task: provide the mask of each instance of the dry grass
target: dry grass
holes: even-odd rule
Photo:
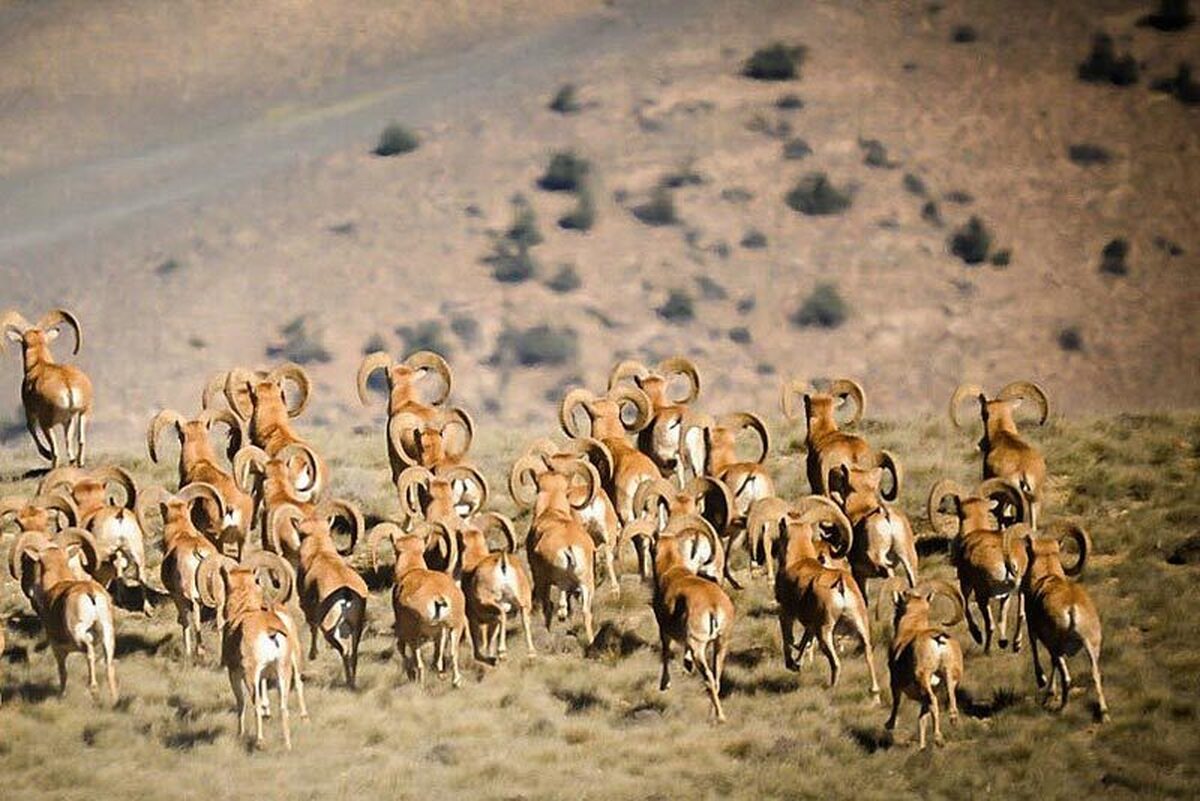
[[[601,591],[598,644],[589,657],[581,656],[576,627],[534,631],[542,657],[527,663],[518,638],[507,663],[490,671],[470,662],[460,691],[435,677],[424,692],[406,682],[395,659],[386,593],[374,595],[357,693],[340,687],[340,670],[327,652],[305,669],[312,721],[294,725],[295,752],[284,753],[274,724],[264,751],[253,752],[237,739],[227,681],[210,663],[185,668],[173,615],[163,606],[150,621],[128,612],[120,613],[122,701],[115,710],[91,701],[83,685],[84,665],[73,656],[67,698],[54,697],[54,664],[13,581],[4,582],[0,608],[9,620],[9,644],[0,679],[0,774],[10,798],[193,797],[315,798],[405,797],[454,794],[484,798],[801,797],[817,794],[863,798],[1003,796],[1078,797],[1099,792],[1194,798],[1200,785],[1200,740],[1195,738],[1200,650],[1193,644],[1197,568],[1168,566],[1164,555],[1200,525],[1200,416],[1182,414],[1056,421],[1033,435],[1045,446],[1053,473],[1048,513],[1081,515],[1093,536],[1097,554],[1084,579],[1102,610],[1106,636],[1102,661],[1113,720],[1102,727],[1094,722],[1091,690],[1079,690],[1064,715],[1038,707],[1028,653],[982,655],[963,629],[957,634],[968,650],[963,719],[942,750],[921,754],[913,746],[916,709],[906,704],[894,744],[883,738],[884,709],[870,705],[860,656],[846,653],[843,683],[829,692],[823,664],[792,674],[783,669],[771,596],[762,577],[734,596],[739,615],[725,687],[728,725],[713,726],[700,682],[677,668],[670,693],[657,692],[657,644],[645,589],[627,575],[618,600]],[[903,456],[908,475],[903,506],[916,518],[930,483],[942,474],[969,481],[978,470],[970,436],[953,434],[940,419],[866,425],[871,439]],[[328,434],[317,443],[331,456],[337,492],[360,500],[369,514],[391,514],[382,438]],[[485,473],[499,491],[505,464],[525,435],[484,433],[477,447]],[[0,494],[29,490],[33,480],[12,479],[33,464],[24,442],[2,453]],[[802,465],[791,456],[772,464],[785,492],[796,492]],[[142,479],[169,480],[172,470],[121,457]],[[945,556],[930,547],[921,567],[925,575],[947,575]],[[795,454],[800,431],[777,431],[782,452]],[[875,622],[876,642],[886,643],[886,624]],[[1073,664],[1078,684],[1086,684],[1083,664]]]

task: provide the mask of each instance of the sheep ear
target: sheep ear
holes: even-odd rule
[[[23,341],[23,335],[18,331],[14,329],[10,328],[6,332],[7,337],[12,341],[18,343]]]
[[[47,341],[53,341],[58,337],[60,332],[58,328],[51,328],[45,331],[44,335]]]

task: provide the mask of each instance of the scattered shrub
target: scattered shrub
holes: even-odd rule
[[[767,235],[755,228],[750,228],[744,234],[740,241],[740,245],[744,248],[749,249],[762,249],[768,246]]]
[[[493,251],[483,261],[491,266],[493,278],[500,283],[521,283],[534,277],[537,271],[537,265],[527,245],[522,242],[513,243],[497,239]]]
[[[672,289],[665,302],[655,310],[662,319],[674,324],[683,324],[691,321],[694,317],[694,304],[691,295],[684,290],[678,289]]]
[[[774,139],[786,139],[792,132],[792,123],[787,119],[777,118],[773,121],[761,114],[756,114],[747,123],[745,127],[750,133],[763,134]]]
[[[450,329],[461,342],[468,347],[472,347],[479,341],[480,328],[479,324],[475,317],[464,315],[456,315],[451,317],[450,322]]]
[[[748,295],[739,299],[735,307],[738,313],[744,315],[749,313],[756,308],[756,298],[752,295]]]
[[[1074,326],[1068,326],[1060,330],[1057,337],[1058,344],[1061,349],[1068,352],[1077,352],[1083,350],[1084,345],[1082,335],[1078,328]]]
[[[776,369],[773,364],[766,362],[760,362],[756,365],[755,370],[756,374],[763,376],[770,376],[776,374]]]
[[[782,150],[783,158],[787,160],[799,160],[811,155],[813,151],[805,139],[798,137],[785,141]]]
[[[379,351],[386,351],[388,348],[387,342],[382,335],[378,333],[374,333],[366,340],[361,349],[361,354],[365,356],[371,353]]]
[[[688,186],[702,185],[705,181],[704,176],[695,169],[695,159],[688,159],[680,164],[674,171],[665,174],[660,178],[659,186],[672,189]]]
[[[1173,257],[1177,257],[1183,255],[1185,251],[1179,244],[1163,236],[1157,236],[1153,239],[1155,247]]]
[[[497,355],[500,363],[514,363],[523,367],[560,366],[575,362],[578,357],[578,333],[569,326],[556,327],[545,324],[540,324],[523,329],[509,328],[502,332],[497,342]]]
[[[720,196],[722,200],[732,203],[744,203],[753,199],[754,194],[742,187],[731,187],[723,189]]]
[[[549,191],[566,191],[575,192],[581,188],[589,172],[590,166],[587,160],[579,156],[573,151],[568,150],[554,153],[545,173],[538,181],[538,185],[541,189]]]
[[[412,131],[397,123],[392,123],[384,128],[377,145],[373,152],[376,156],[387,157],[408,153],[417,149],[420,143],[419,137]]]
[[[1131,54],[1117,55],[1114,42],[1111,36],[1098,32],[1094,37],[1091,51],[1085,60],[1078,66],[1077,75],[1080,80],[1089,83],[1107,83],[1121,87],[1133,85],[1138,81],[1139,67]]]
[[[799,110],[804,108],[804,102],[797,94],[789,93],[780,96],[775,102],[775,108],[782,110]]]
[[[953,190],[945,194],[944,199],[949,202],[959,205],[966,205],[972,203],[974,199],[971,194],[963,190]]]
[[[791,46],[778,42],[756,50],[743,65],[742,74],[748,78],[764,81],[776,81],[791,80],[797,78],[807,50],[802,46]]]
[[[648,201],[635,207],[632,212],[637,219],[647,225],[658,226],[671,225],[679,223],[671,190],[664,186],[658,186],[653,191]]]
[[[267,347],[266,352],[269,357],[291,361],[301,365],[330,362],[332,355],[323,344],[323,333],[309,315],[301,315],[292,320],[280,329],[280,334],[283,338],[283,342]]]
[[[949,245],[951,253],[959,258],[968,265],[976,265],[986,261],[992,242],[992,236],[980,218],[973,215],[966,224],[952,234]]]
[[[848,315],[848,309],[836,286],[830,283],[823,283],[817,285],[811,293],[793,313],[790,318],[793,324],[800,327],[810,327],[835,328],[843,324]]]
[[[936,227],[942,227],[944,223],[940,211],[938,204],[934,200],[929,200],[923,204],[921,211],[921,216],[922,220]]]
[[[568,230],[588,232],[594,225],[596,214],[593,194],[587,184],[583,184],[577,194],[576,207],[558,220],[559,227]]]
[[[428,320],[411,325],[399,326],[395,328],[395,333],[404,343],[403,351],[408,353],[420,350],[430,350],[445,356],[451,352],[451,346],[444,333],[441,321],[437,320]]]
[[[208,345],[207,341],[198,336],[190,336],[187,341],[189,346],[195,349],[205,349]]]
[[[902,179],[902,185],[906,192],[919,197],[927,197],[928,193],[926,185],[920,177],[911,173],[905,173]]]
[[[899,165],[895,162],[892,162],[888,157],[886,148],[880,140],[872,139],[859,139],[859,145],[864,154],[864,164],[870,167],[875,168],[892,169]]]
[[[713,301],[725,300],[728,296],[727,290],[718,282],[706,275],[700,275],[695,278],[695,282],[703,299]]]
[[[580,111],[582,107],[577,98],[577,89],[573,84],[567,83],[560,87],[549,104],[549,109],[558,113],[566,115],[576,113]]]
[[[1200,84],[1193,80],[1190,65],[1182,62],[1178,67],[1175,77],[1156,80],[1152,85],[1153,90],[1173,95],[1177,100],[1186,105],[1200,105]]]
[[[799,213],[811,216],[818,216],[838,214],[849,208],[852,202],[851,192],[837,189],[828,179],[824,172],[806,174],[788,193],[785,199],[788,206]]]
[[[562,264],[557,273],[546,282],[546,286],[553,291],[560,294],[565,294],[573,291],[579,288],[582,282],[574,266],[570,264]]]
[[[1068,152],[1068,157],[1071,162],[1079,166],[1091,166],[1108,164],[1112,158],[1110,152],[1102,146],[1087,143],[1069,145]]]
[[[1194,16],[1190,13],[1189,0],[1160,0],[1156,11],[1144,16],[1138,20],[1138,25],[1144,27],[1151,27],[1162,32],[1173,32],[1185,29],[1194,21]]]
[[[972,43],[978,40],[978,32],[973,26],[965,24],[956,26],[952,32],[951,38],[952,42],[961,44]]]
[[[990,262],[993,266],[1002,268],[1009,266],[1011,262],[1012,252],[1010,248],[1004,248],[994,253],[990,258]]]
[[[542,242],[543,238],[538,230],[536,215],[532,207],[523,195],[517,194],[510,200],[514,214],[514,220],[505,234],[508,240],[524,248],[534,247]]]
[[[738,326],[728,330],[728,336],[731,341],[738,344],[748,344],[753,340],[749,329],[743,326]]]
[[[1107,243],[1102,250],[1100,267],[1100,271],[1109,275],[1124,276],[1128,274],[1129,270],[1126,260],[1129,250],[1128,242],[1122,238],[1116,238]]]
[[[178,259],[170,258],[158,265],[155,269],[155,273],[161,277],[166,277],[173,274],[181,269],[183,265]]]
[[[732,250],[727,241],[719,240],[709,246],[708,250],[721,259],[728,259],[732,254]]]

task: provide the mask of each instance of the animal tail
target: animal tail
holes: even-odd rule
[[[432,600],[430,608],[430,616],[431,620],[438,622],[446,620],[449,615],[450,609],[450,600],[444,596],[437,596]]]

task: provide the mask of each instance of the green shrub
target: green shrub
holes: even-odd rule
[[[973,215],[966,224],[952,234],[949,245],[951,253],[959,258],[968,265],[976,265],[986,261],[992,242],[992,236],[980,218]]]
[[[575,208],[559,219],[558,223],[560,227],[567,230],[588,231],[594,226],[596,215],[594,198],[589,186],[585,183],[580,188],[577,194],[577,200]]]
[[[752,79],[766,81],[779,81],[796,79],[806,54],[806,49],[802,46],[789,46],[779,42],[759,49],[743,64],[742,75]]]
[[[672,225],[678,223],[678,219],[671,190],[664,186],[658,186],[653,191],[648,201],[635,207],[632,212],[638,220],[648,225],[657,226]]]
[[[749,249],[761,249],[767,247],[768,243],[767,236],[762,232],[754,228],[747,229],[740,241],[740,245],[744,248]]]
[[[378,156],[386,157],[404,154],[416,150],[420,143],[419,137],[412,131],[397,123],[393,123],[386,126],[373,153]]]
[[[505,233],[506,238],[519,246],[527,248],[536,246],[542,242],[543,238],[538,229],[536,214],[526,198],[522,194],[517,194],[510,200],[513,210],[514,218],[512,223]]]
[[[782,110],[801,110],[804,106],[804,102],[797,94],[791,93],[780,96],[775,102],[775,108]]]
[[[738,326],[728,330],[728,336],[731,341],[738,344],[748,344],[753,340],[749,329],[743,326]]]
[[[662,319],[674,324],[683,324],[691,321],[694,317],[694,303],[690,294],[680,289],[672,289],[665,302],[655,310]]]
[[[1082,351],[1084,346],[1083,337],[1077,326],[1068,326],[1061,329],[1057,336],[1057,341],[1060,348],[1065,351],[1070,352],[1075,352]]]
[[[823,283],[817,285],[801,305],[791,316],[791,322],[800,327],[810,327],[837,328],[848,318],[848,307],[834,284]]]
[[[183,265],[180,261],[174,258],[169,258],[158,265],[155,269],[155,273],[161,277],[165,277],[175,273],[181,269]]]
[[[551,191],[576,191],[581,188],[589,171],[590,166],[587,160],[568,150],[554,153],[545,173],[538,181],[538,186],[544,190]]]
[[[497,355],[501,362],[515,363],[523,367],[559,366],[576,361],[578,357],[578,336],[576,331],[569,326],[555,327],[543,324],[521,329],[507,329],[501,334],[497,344]]]
[[[577,89],[573,84],[567,83],[560,87],[549,104],[549,109],[561,114],[570,114],[579,112],[582,108],[577,98]]]
[[[797,212],[811,216],[820,216],[838,214],[849,208],[852,202],[852,197],[849,191],[839,190],[830,182],[825,174],[819,172],[806,175],[789,191],[785,198],[787,205]]]
[[[310,315],[302,315],[295,318],[281,328],[282,342],[268,347],[266,351],[269,357],[291,361],[301,365],[317,363],[325,363],[331,361],[332,355],[323,343],[323,333]]]
[[[396,327],[395,332],[404,344],[404,352],[409,353],[420,350],[429,350],[445,356],[449,355],[451,351],[451,346],[444,333],[440,320],[427,320],[415,324]]]
[[[812,154],[812,149],[805,139],[798,137],[785,141],[782,150],[784,159],[789,160],[800,160]]]
[[[574,266],[570,264],[563,264],[555,275],[546,282],[546,286],[553,291],[560,294],[565,294],[574,291],[580,287],[582,282]]]
[[[673,189],[688,186],[702,185],[705,181],[704,176],[695,169],[695,159],[688,159],[680,164],[676,169],[663,175],[660,179],[659,186]]]
[[[1112,240],[1103,247],[1100,267],[1100,271],[1106,274],[1118,276],[1128,275],[1129,269],[1126,261],[1129,251],[1129,244],[1123,237]]]
[[[463,314],[451,317],[450,322],[450,329],[461,342],[468,347],[471,347],[477,343],[479,338],[480,328],[477,318]]]
[[[484,262],[492,267],[492,275],[495,280],[502,283],[521,283],[534,277],[537,271],[537,265],[527,245],[522,242],[513,243],[498,239],[495,243],[493,252],[484,258]]]

